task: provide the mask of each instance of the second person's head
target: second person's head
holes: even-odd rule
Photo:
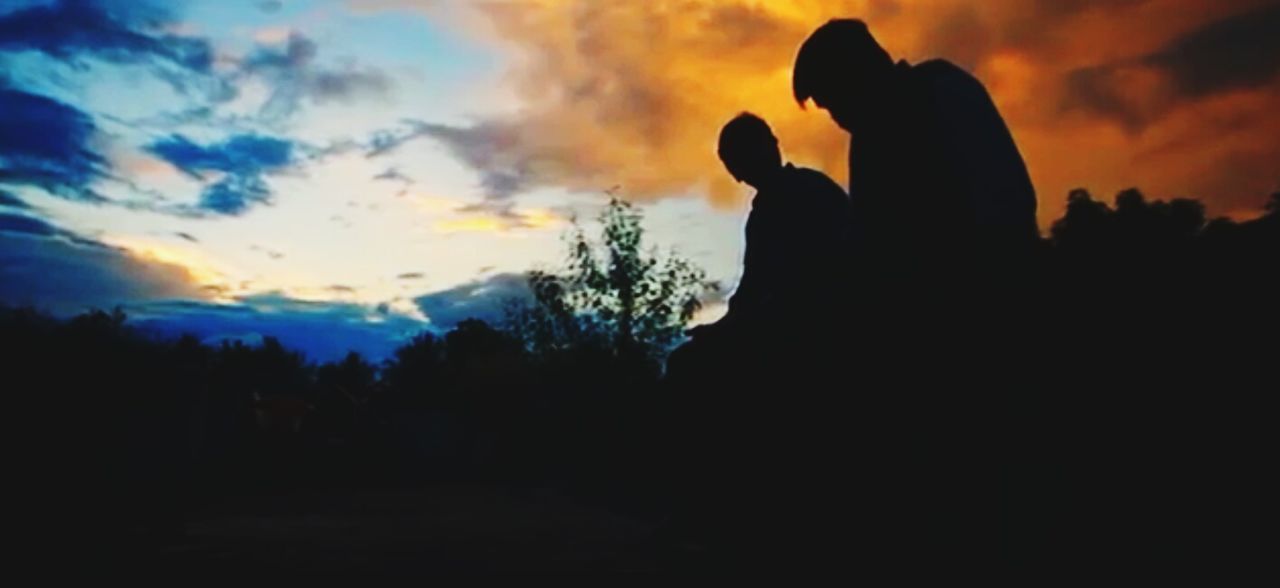
[[[737,180],[759,189],[783,165],[777,139],[768,124],[762,118],[747,112],[738,115],[723,127],[719,139],[718,153],[727,170]]]

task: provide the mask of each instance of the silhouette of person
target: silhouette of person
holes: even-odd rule
[[[877,532],[888,535],[898,528],[909,530],[884,543],[899,556],[911,551],[956,562],[990,562],[999,548],[1000,522],[998,453],[1011,444],[999,432],[1014,419],[1004,415],[1005,399],[1030,380],[1034,364],[1029,326],[1034,253],[1039,242],[1034,188],[1015,141],[982,83],[961,68],[940,59],[914,64],[893,60],[860,20],[835,19],[819,27],[799,48],[793,74],[793,95],[802,108],[811,100],[849,134],[849,194],[864,240],[860,245],[858,300],[850,300],[860,321],[851,355],[857,375],[859,409],[848,411],[866,438],[866,457],[877,462],[864,471],[871,502],[893,516],[882,519]]]
[[[745,324],[760,330],[764,325],[783,326],[796,319],[795,305],[803,303],[808,311],[818,310],[813,305],[837,300],[851,229],[848,197],[838,185],[821,172],[784,163],[777,139],[768,124],[756,115],[744,111],[725,125],[719,137],[718,154],[728,171],[735,179],[756,189],[745,229],[745,248],[742,274],[737,288],[729,301],[728,313],[716,324],[693,329],[695,338],[715,330],[734,329]]]
[[[756,115],[744,111],[725,125],[719,137],[718,154],[732,177],[757,189],[745,227],[745,248],[741,278],[728,303],[728,313],[717,322],[691,329],[692,341],[677,349],[668,360],[668,374],[676,379],[709,377],[726,384],[730,378],[782,377],[799,362],[814,363],[819,359],[809,353],[815,349],[831,350],[815,335],[838,326],[849,287],[847,266],[852,230],[850,205],[846,194],[835,182],[820,172],[784,163],[778,141],[769,125]],[[755,368],[744,368],[743,361]]]
[[[737,553],[758,552],[781,558],[780,550],[795,552],[785,558],[797,557],[815,542],[795,540],[784,546],[782,537],[793,537],[797,521],[829,520],[829,512],[811,512],[832,501],[818,501],[814,489],[836,486],[812,482],[815,474],[825,469],[812,466],[823,443],[805,431],[830,431],[830,427],[815,427],[809,409],[778,411],[780,394],[799,406],[828,406],[820,373],[836,361],[821,354],[835,350],[822,335],[837,333],[835,317],[842,302],[851,213],[846,193],[823,173],[784,163],[777,139],[768,124],[756,115],[742,112],[723,127],[717,152],[732,177],[757,189],[745,227],[746,244],[740,283],[730,300],[728,313],[717,323],[692,329],[693,340],[674,352],[668,362],[668,382],[678,399],[680,452],[676,459],[684,491],[681,519]],[[804,500],[791,499],[797,490],[804,494]],[[803,509],[812,516],[796,516]]]
[[[917,263],[941,254],[954,260],[981,245],[983,255],[1002,255],[1022,251],[1037,239],[1036,198],[1027,169],[1012,136],[985,88],[976,78],[950,62],[938,59],[912,65],[904,60],[895,63],[859,19],[834,19],[817,29],[800,47],[793,72],[793,94],[802,109],[809,100],[829,112],[834,121],[853,136],[849,154],[849,193],[856,208],[867,208],[866,219],[883,245]]]

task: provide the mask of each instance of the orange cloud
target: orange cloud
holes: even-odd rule
[[[585,0],[531,0],[482,4],[493,42],[514,52],[510,79],[525,105],[516,116],[480,126],[483,157],[468,163],[501,167],[506,189],[550,185],[595,192],[620,184],[625,195],[640,199],[703,193],[720,203],[733,202],[742,192],[721,168],[712,148],[720,125],[742,109],[756,112],[771,122],[791,159],[824,170],[843,183],[848,139],[820,110],[801,111],[791,99],[789,80],[796,48],[813,29],[832,17],[862,17],[894,57],[916,61],[941,56],[971,70],[986,82],[1020,144],[1041,196],[1041,225],[1060,215],[1067,190],[1082,185],[1104,194],[1137,184],[1156,197],[1188,195],[1204,198],[1213,213],[1248,213],[1280,186],[1280,125],[1277,44],[1264,39],[1232,54],[1231,35],[1252,35],[1276,19],[1275,0],[994,0],[978,3],[955,0],[656,0],[620,3]],[[377,7],[414,5],[410,2],[373,2]]]
[[[228,278],[229,273],[222,265],[210,259],[194,247],[180,246],[125,237],[110,237],[105,241],[143,263],[143,267],[173,268],[184,276],[184,282],[200,289],[203,298],[224,302],[230,300],[229,296],[236,290]]]

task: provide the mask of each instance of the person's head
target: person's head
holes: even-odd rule
[[[734,179],[757,188],[782,166],[782,160],[778,142],[771,129],[763,119],[751,113],[745,112],[738,115],[724,126],[719,136],[718,155]]]
[[[892,58],[878,43],[861,20],[851,19],[834,19],[819,27],[802,45],[798,52],[793,72],[793,94],[802,109],[811,98],[819,108],[826,109],[838,125],[851,132],[877,116],[878,105],[887,97],[894,67]]]

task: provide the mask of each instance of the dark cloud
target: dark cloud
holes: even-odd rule
[[[197,91],[216,101],[231,99],[236,93],[231,81],[213,71],[214,50],[207,39],[172,33],[180,23],[174,10],[178,3],[147,0],[55,0],[51,2],[31,2],[7,11],[0,11],[0,54],[36,53],[83,70],[93,62],[144,65],[155,75],[181,92]],[[0,72],[0,183],[31,185],[66,198],[106,202],[91,186],[96,180],[113,180],[143,196],[164,200],[134,185],[129,179],[114,175],[98,144],[108,135],[99,131],[94,116],[53,98],[28,91]],[[263,185],[259,178],[231,178],[207,192],[208,208],[237,208],[235,202],[262,197]],[[150,204],[136,201],[119,204],[146,209]],[[189,214],[190,210],[166,210],[178,214]]]
[[[392,85],[389,77],[381,70],[348,62],[336,67],[327,67],[317,64],[318,46],[312,39],[297,33],[291,33],[284,45],[268,44],[259,45],[241,62],[241,75],[260,77],[272,87],[270,96],[259,112],[260,116],[269,121],[279,121],[287,118],[297,111],[304,99],[319,104],[330,102],[349,102],[358,98],[385,95]]]
[[[424,277],[424,273],[420,272],[408,272],[397,275],[397,278],[403,280],[413,280],[420,279]]]
[[[63,61],[76,62],[86,56],[114,62],[130,63],[159,60],[194,71],[209,71],[213,60],[213,49],[205,39],[156,32],[165,25],[174,23],[173,16],[159,4],[140,0],[57,0],[51,3],[35,5],[0,16],[0,51],[35,51]]]
[[[12,235],[22,235],[34,237],[45,237],[56,238],[64,242],[79,246],[97,249],[111,248],[95,240],[83,237],[76,233],[59,227],[45,219],[28,214],[0,212],[0,233],[6,233]]]
[[[525,274],[503,273],[445,290],[417,297],[413,300],[436,328],[447,329],[468,318],[474,318],[493,323],[500,322],[504,317],[506,305],[511,301],[527,302],[532,299]]]
[[[35,52],[82,68],[89,59],[121,64],[146,65],[158,78],[184,94],[199,94],[215,104],[236,98],[240,81],[249,76],[263,80],[272,90],[258,115],[259,121],[278,122],[292,115],[305,99],[314,103],[347,102],[364,96],[385,94],[391,86],[390,78],[380,70],[350,62],[322,65],[317,62],[318,47],[314,41],[295,32],[282,44],[261,44],[243,58],[233,74],[214,71],[215,50],[206,38],[169,33],[181,24],[176,17],[176,3],[147,0],[58,0],[51,3],[35,4],[0,15],[0,52]],[[179,121],[210,124],[220,121],[207,104],[171,116]],[[279,2],[260,2],[261,9],[274,12],[282,6]]]
[[[185,268],[136,257],[127,251],[73,235],[44,221],[9,219],[0,223],[13,230],[0,230],[0,302],[16,305],[32,305],[57,313],[74,313],[90,308],[104,308],[141,301],[178,298],[201,299],[207,296],[195,283]]]
[[[407,128],[403,129],[375,131],[370,138],[366,152],[367,158],[374,158],[394,152],[404,144],[427,135],[427,129],[431,123],[411,119],[403,121]]]
[[[284,169],[293,163],[295,146],[292,142],[278,138],[255,135],[238,135],[220,143],[200,145],[179,134],[154,142],[146,149],[195,178],[203,180],[212,171],[226,174],[221,179],[206,187],[201,196],[198,209],[229,215],[240,215],[255,204],[270,203],[271,193],[262,176]]]
[[[220,143],[200,145],[181,135],[173,135],[149,145],[147,150],[197,178],[207,171],[217,171],[240,175],[260,174],[287,166],[292,160],[293,143],[283,139],[254,135],[238,135]]]
[[[297,33],[293,33],[288,36],[286,43],[282,46],[270,45],[260,45],[243,60],[242,67],[245,72],[256,72],[268,70],[297,70],[305,67],[313,62],[318,52],[318,46],[314,41],[303,35]]]
[[[255,204],[265,204],[270,202],[271,194],[264,180],[258,176],[229,176],[209,186],[202,192],[198,205],[199,209],[225,215],[234,216],[242,214]]]
[[[1150,65],[1163,69],[1171,75],[1180,92],[1189,97],[1197,97],[1226,90],[1259,87],[1275,79],[1280,70],[1280,1],[1261,8],[1213,23],[1179,38],[1146,60]]]
[[[535,171],[538,154],[508,148],[516,142],[515,129],[496,120],[468,127],[458,127],[443,125],[425,125],[424,132],[447,147],[455,157],[472,168],[480,174],[480,185],[486,197],[492,200],[504,200],[517,193],[528,189],[548,179]]]
[[[353,68],[342,70],[318,71],[313,73],[307,88],[311,97],[318,102],[324,102],[328,100],[344,101],[366,94],[383,94],[390,88],[389,78],[382,72],[370,69],[362,70]]]
[[[480,177],[480,187],[487,199],[495,201],[506,200],[517,193],[547,182],[552,169],[551,160],[534,150],[524,149],[519,137],[520,126],[499,121],[487,121],[467,127],[430,123],[418,120],[405,120],[406,129],[394,131],[380,131],[372,137],[366,155],[371,158],[385,155],[394,151],[404,144],[423,137],[432,138],[446,147],[453,156],[476,171]]]
[[[402,197],[408,193],[408,187],[415,184],[415,180],[404,174],[397,169],[392,167],[372,177],[372,179],[376,180],[396,182],[401,184],[401,188],[396,194],[397,197]]]
[[[1109,65],[1091,67],[1078,69],[1069,73],[1066,80],[1067,92],[1063,100],[1063,108],[1069,110],[1081,110],[1101,115],[1112,119],[1131,131],[1138,131],[1144,128],[1154,114],[1153,109],[1139,103],[1125,93],[1125,77],[1133,74],[1135,68]]]
[[[37,186],[62,197],[96,201],[103,200],[89,187],[94,181],[104,176],[107,162],[92,146],[98,129],[90,116],[76,108],[54,99],[9,87],[4,79],[0,78],[0,137],[0,183]]]
[[[31,207],[24,201],[8,191],[0,190],[0,207],[4,207],[20,209],[27,209]]]
[[[215,101],[228,101],[238,93],[232,84],[212,71],[215,53],[210,42],[203,38],[166,32],[179,23],[173,10],[176,3],[165,3],[148,0],[55,0],[54,2],[34,4],[0,16],[0,53],[35,52],[77,67],[84,67],[87,59],[149,67],[157,77],[182,93],[199,93]]]
[[[185,232],[175,232],[174,234],[179,237],[190,242],[197,243],[200,241],[197,238],[190,234]]]
[[[16,233],[45,236],[52,236],[60,234],[61,230],[39,218],[20,214],[0,213],[0,233]]]
[[[158,113],[128,120],[104,115],[103,118],[108,118],[128,127],[142,127],[158,129],[167,132],[179,127],[190,126],[197,126],[220,129],[225,131],[248,132],[259,126],[256,118],[250,115],[219,113],[213,106],[201,105],[178,111]]]
[[[1137,59],[1082,68],[1069,73],[1064,106],[1096,113],[1113,119],[1132,130],[1141,130],[1179,103],[1227,91],[1262,87],[1274,81],[1280,73],[1280,18],[1280,3],[1272,3],[1252,11],[1239,14],[1214,22],[1176,38],[1159,50]],[[1151,73],[1169,81],[1169,93],[1153,95],[1136,90],[1137,80]]]
[[[304,154],[307,159],[313,161],[321,161],[329,157],[343,155],[351,153],[367,151],[367,147],[359,141],[349,138],[344,138],[330,141],[328,144],[299,144],[300,151]]]
[[[396,168],[389,168],[371,178],[375,180],[380,180],[401,182],[407,184],[412,184],[414,181],[409,177],[405,175]]]

